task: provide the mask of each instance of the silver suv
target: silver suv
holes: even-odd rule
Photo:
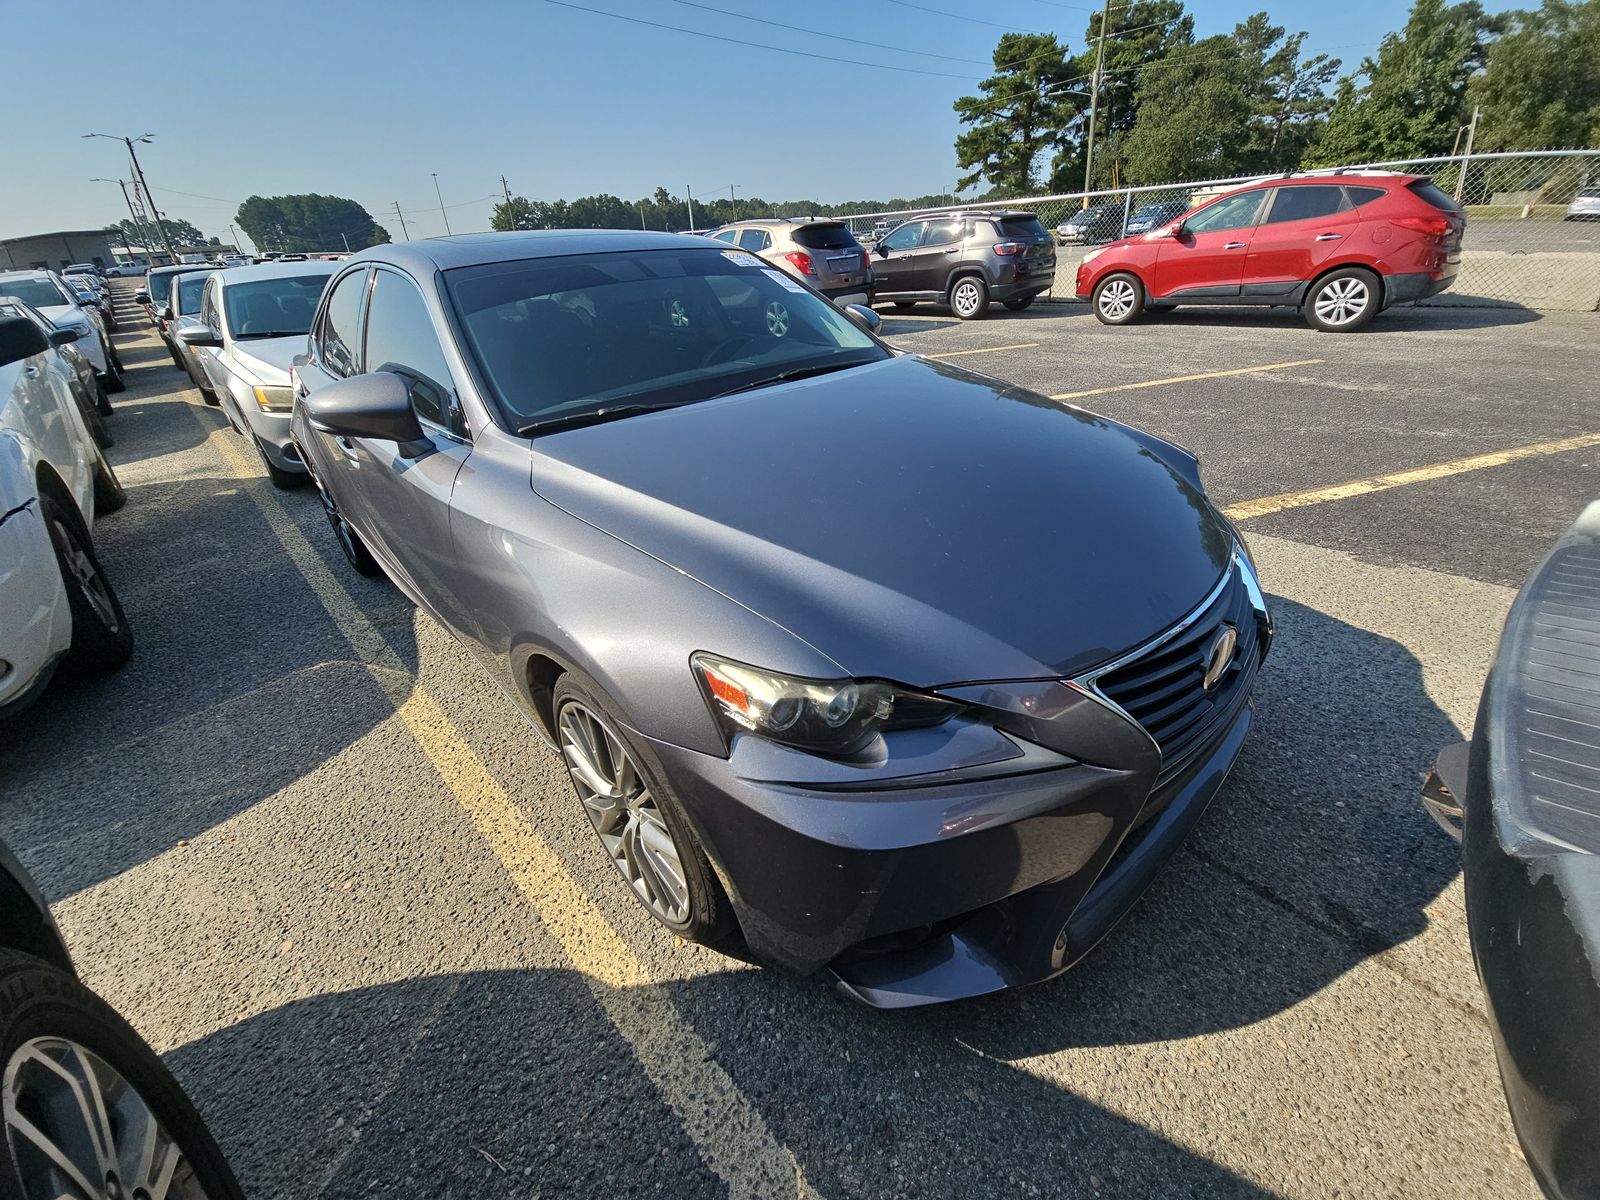
[[[907,220],[875,243],[873,250],[874,302],[890,301],[900,308],[909,308],[921,301],[945,302],[964,321],[986,316],[991,301],[1001,302],[1010,310],[1022,310],[1053,285],[1056,266],[1055,244],[1034,213],[1023,211],[946,212]]]
[[[849,303],[868,304],[874,279],[867,253],[843,221],[808,218],[775,218],[736,222],[715,231],[711,236],[754,254],[811,286],[839,306]]]

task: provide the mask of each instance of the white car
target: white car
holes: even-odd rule
[[[117,264],[107,269],[105,274],[109,278],[134,277],[143,276],[148,268],[146,263],[136,261]]]
[[[71,370],[40,326],[22,316],[0,317],[0,717],[10,716],[36,699],[63,661],[83,670],[110,670],[126,662],[132,651],[132,636],[123,610],[93,551],[92,531],[97,515],[120,507],[126,498],[116,476],[89,434],[72,393]]]
[[[231,425],[255,444],[274,485],[292,489],[310,481],[288,428],[294,402],[289,368],[294,357],[305,353],[311,321],[326,282],[338,269],[335,263],[297,261],[221,270],[207,277],[196,324],[176,329],[176,336],[197,358]]]
[[[1590,184],[1579,188],[1567,209],[1564,218],[1566,220],[1600,220],[1600,185]]]
[[[35,308],[59,328],[75,328],[79,330],[78,348],[93,364],[108,393],[117,393],[124,390],[122,366],[97,310],[92,304],[86,307],[81,304],[76,293],[55,273],[46,270],[0,272],[0,294],[14,296]]]

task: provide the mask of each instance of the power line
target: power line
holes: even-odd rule
[[[909,0],[887,0],[899,6],[970,23],[1015,32],[1032,32],[1037,33],[1046,31],[1023,29],[1016,25],[993,22],[914,3]]]
[[[672,0],[672,2],[688,7],[804,34],[813,37],[819,36],[877,50],[888,50],[977,66],[989,66],[985,61],[946,55],[898,46],[889,46],[879,42],[822,32],[814,28],[808,28],[745,14],[700,3],[695,0]]]
[[[929,70],[856,60],[770,45],[700,31],[588,7],[563,0],[543,0],[544,3],[636,24],[690,35],[726,43],[814,59],[910,74],[957,79],[970,82],[973,77]]]

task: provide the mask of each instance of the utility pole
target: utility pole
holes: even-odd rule
[[[1084,183],[1084,192],[1089,191],[1091,186],[1092,157],[1098,106],[1098,95],[1101,84],[1105,38],[1111,0],[1105,0],[1097,43],[1096,60],[1091,82],[1091,105],[1088,122],[1086,145],[1086,157]]]
[[[694,229],[692,188],[686,185],[686,190],[689,220],[689,230]]]
[[[502,186],[506,205],[509,211],[512,201],[508,183],[503,174],[500,178]]]
[[[638,209],[641,222],[641,231],[647,230],[647,227],[642,202],[638,203]]]
[[[399,203],[396,201],[394,205],[396,216],[401,225],[404,240],[409,241],[409,235]]]
[[[130,220],[134,229],[139,235],[142,241],[147,235],[135,212],[132,201],[127,192],[126,181],[119,179],[114,180],[102,177],[95,177],[89,181],[96,182],[116,182],[121,189],[130,216]],[[125,235],[123,239],[125,249],[127,249],[127,238]]]
[[[452,236],[452,232],[450,228],[446,211],[442,201],[442,195],[438,183],[438,177],[437,173],[432,173],[432,177],[435,184],[436,193],[439,203],[442,218],[443,218],[447,236]]]
[[[242,249],[240,236],[232,223],[228,227],[233,240],[234,247],[236,251],[241,251]]]
[[[1480,115],[1480,106],[1475,106],[1471,121],[1466,130],[1466,142],[1463,153],[1461,167],[1455,187],[1454,197],[1458,202],[1461,198],[1473,149],[1476,128],[1478,124]]]
[[[96,133],[81,135],[85,138],[100,137],[123,141],[126,145],[134,171],[135,177],[145,197],[149,199],[156,226],[167,251],[175,264],[178,257],[165,228],[134,149],[135,142],[149,143],[153,138],[153,134],[146,133],[137,138]]]
[[[343,241],[346,254],[352,253],[349,246],[347,234],[341,231],[341,237]]]

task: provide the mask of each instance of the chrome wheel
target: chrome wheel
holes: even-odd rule
[[[87,1048],[64,1038],[42,1037],[27,1041],[12,1054],[5,1068],[3,1110],[6,1136],[23,1194],[31,1200],[205,1200],[206,1194],[181,1150],[142,1097],[113,1067]]]
[[[1101,288],[1097,301],[1101,315],[1108,320],[1115,321],[1125,319],[1131,312],[1137,299],[1137,294],[1131,281],[1124,279],[1112,279]]]
[[[766,306],[765,313],[765,319],[767,327],[772,336],[779,338],[785,337],[790,330],[790,315],[786,307],[781,302],[773,301]]]
[[[951,302],[954,309],[959,316],[970,317],[978,311],[983,302],[983,292],[979,285],[971,279],[960,281],[953,290]]]
[[[114,633],[120,630],[121,624],[114,601],[94,559],[75,532],[67,527],[64,521],[52,520],[49,525],[50,536],[62,567],[77,583],[85,600],[107,631]]]
[[[580,799],[610,857],[641,901],[665,924],[681,927],[690,917],[690,902],[682,855],[647,782],[621,738],[600,715],[575,700],[563,706],[558,719],[561,751]]]
[[[1330,326],[1338,326],[1350,323],[1362,314],[1370,302],[1371,290],[1366,282],[1355,276],[1347,276],[1331,281],[1319,291],[1314,302],[1314,312],[1321,321]]]
[[[680,299],[673,299],[669,306],[669,317],[671,324],[675,327],[687,327],[690,323],[690,316],[686,307]]]

